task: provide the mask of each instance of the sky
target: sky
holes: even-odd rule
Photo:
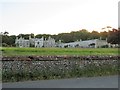
[[[9,32],[10,35],[27,34],[33,33],[36,34],[53,34],[64,33],[68,33],[72,31],[77,31],[82,29],[86,29],[91,32],[92,31],[94,30],[99,32],[104,30],[100,29],[103,28],[107,26],[112,26],[110,27],[117,28],[118,26],[118,1],[120,0],[1,0],[0,3],[0,32],[4,32],[5,31]]]

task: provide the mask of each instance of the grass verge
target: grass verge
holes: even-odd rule
[[[13,48],[9,47],[5,48],[4,47],[0,50],[2,50],[2,55],[5,56],[22,56],[37,55],[118,55],[118,49],[116,48]]]

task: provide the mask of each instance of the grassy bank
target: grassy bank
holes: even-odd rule
[[[11,67],[4,69],[3,68],[2,75],[2,81],[5,82],[15,82],[31,80],[40,80],[57,79],[70,78],[87,77],[103,76],[110,75],[117,75],[118,73],[118,68],[117,63],[97,63],[99,64],[92,63],[92,62],[85,65],[84,66],[79,64],[78,62],[77,65],[74,61],[72,61],[68,62],[72,64],[69,64],[65,62],[61,63],[57,62],[56,64],[54,61],[52,65],[52,63],[48,65],[47,61],[46,63],[45,61],[43,67],[41,63],[41,65],[40,64],[36,65],[35,64],[29,65],[30,64],[25,65],[25,67],[24,64],[23,62],[22,65],[24,65],[21,67],[18,66],[20,68],[14,67],[16,66],[13,62],[14,66],[10,68]],[[25,68],[21,68],[23,67],[24,66],[24,67]],[[77,62],[79,61],[75,61]],[[40,63],[42,62],[38,62]]]
[[[2,55],[5,56],[21,56],[36,55],[118,55],[118,49],[116,48],[20,48],[12,47],[14,48],[9,47],[5,48],[7,47],[4,47],[0,50],[2,50]]]

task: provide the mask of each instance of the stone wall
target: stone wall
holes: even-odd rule
[[[2,70],[4,75],[3,78],[4,81],[8,80],[12,77],[18,76],[16,77],[19,80],[17,81],[21,80],[20,78],[22,78],[23,77],[27,78],[30,77],[35,79],[35,77],[41,79],[49,79],[57,77],[57,78],[74,77],[79,77],[85,75],[89,72],[91,72],[89,76],[97,74],[96,72],[97,72],[102,75],[104,71],[104,73],[108,73],[107,72],[109,73],[109,70],[116,69],[114,68],[118,66],[118,56],[83,56],[29,56],[27,57],[3,57],[2,62]],[[111,71],[113,72],[115,70]],[[92,74],[93,72],[95,73],[93,74]],[[19,78],[19,75],[21,77]],[[85,70],[84,72],[82,71]],[[25,74],[27,75],[22,75]]]
[[[107,65],[105,64],[114,66],[117,65],[118,61],[117,63],[117,60],[48,60],[50,61],[46,60],[44,61],[3,61],[2,64],[2,69],[3,71],[18,72],[22,72],[23,69],[25,69],[29,72],[32,72],[34,70],[39,70],[37,71],[46,70],[44,69],[52,71],[59,70],[69,70],[74,69],[77,65],[77,67],[82,69],[90,65],[94,65],[98,67],[102,66],[103,65]]]

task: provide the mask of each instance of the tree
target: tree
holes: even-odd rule
[[[9,34],[6,30],[4,33],[3,31],[2,38],[2,46],[8,46],[10,41],[9,38],[8,34]]]
[[[92,31],[90,34],[90,39],[99,39],[100,37],[100,36],[99,32],[95,31]]]
[[[88,40],[90,37],[90,32],[89,32],[85,29],[81,29],[83,30],[79,30],[77,33],[77,37],[79,41],[81,39],[84,40]]]
[[[16,46],[15,43],[16,36],[15,35],[11,35],[10,37],[9,35],[10,41],[9,45],[14,46]]]
[[[6,31],[2,34],[6,35],[10,34]]]
[[[106,31],[102,31],[104,32],[100,32],[100,36],[102,40],[106,40],[107,36],[108,36],[108,32]]]
[[[55,41],[63,40],[61,41],[65,43],[72,42],[74,41],[71,34],[69,33],[61,33],[60,35],[59,33],[56,39],[58,39]]]
[[[120,44],[120,35],[119,37],[120,33],[120,30],[118,29],[114,29],[113,27],[112,31],[109,31],[108,37],[108,41],[107,39],[108,43],[115,44]]]
[[[10,33],[6,31],[4,32],[3,32],[1,36],[2,36],[2,46],[6,46],[4,47],[11,46],[15,46],[15,42],[16,36],[14,35],[9,36],[8,34]]]

